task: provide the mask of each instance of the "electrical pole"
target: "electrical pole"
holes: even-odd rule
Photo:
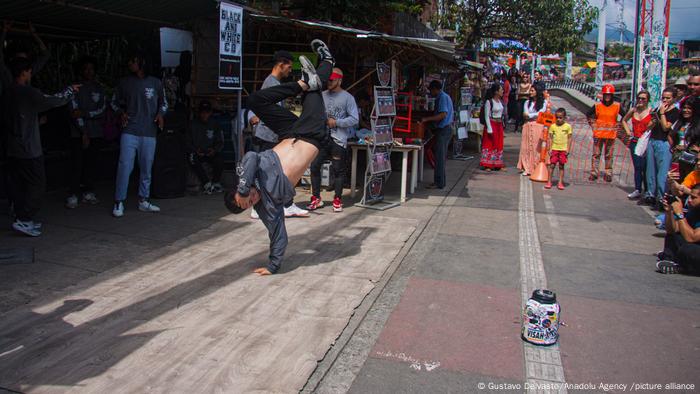
[[[572,77],[573,52],[568,52],[566,55],[566,64],[565,75],[565,79],[571,79]]]
[[[604,70],[606,31],[606,16],[607,0],[603,0],[602,6],[599,11],[598,28],[598,39],[596,53],[596,69],[595,88],[599,93],[602,89],[604,74]]]
[[[651,33],[651,38],[649,54],[647,86],[650,93],[650,103],[652,108],[660,105],[662,92],[665,87],[668,45],[668,19],[671,0],[646,0],[653,1],[653,13]]]

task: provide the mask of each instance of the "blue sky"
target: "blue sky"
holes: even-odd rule
[[[696,0],[671,0],[671,23],[669,33],[669,41],[676,42],[686,39],[700,39],[700,5],[700,1]],[[624,19],[628,30],[634,31],[635,6],[636,0],[624,0]],[[608,26],[616,22],[618,17],[619,12],[618,5],[612,0],[608,0],[608,7],[606,17]],[[591,5],[598,6],[602,5],[602,0],[589,0]]]

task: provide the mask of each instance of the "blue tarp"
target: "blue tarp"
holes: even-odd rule
[[[531,51],[528,47],[522,43],[516,40],[499,39],[492,42],[492,48],[498,49],[501,48],[512,48],[519,49],[525,51]]]

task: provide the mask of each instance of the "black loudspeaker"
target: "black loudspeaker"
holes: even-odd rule
[[[186,186],[186,153],[184,135],[180,132],[169,130],[157,136],[156,150],[152,172],[151,197],[162,199],[184,197]]]

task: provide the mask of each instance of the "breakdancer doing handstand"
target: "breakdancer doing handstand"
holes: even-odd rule
[[[302,68],[302,80],[285,83],[252,93],[248,98],[247,105],[267,126],[278,134],[280,141],[273,149],[259,153],[247,152],[237,167],[238,185],[236,190],[227,192],[224,196],[226,207],[233,213],[240,213],[253,205],[269,233],[270,243],[269,264],[265,267],[258,268],[254,272],[260,275],[269,275],[279,271],[288,242],[284,219],[284,204],[292,199],[295,194],[294,187],[319,152],[319,148],[328,137],[326,110],[321,92],[327,83],[334,65],[334,60],[326,44],[319,40],[313,40],[310,46],[319,56],[319,63],[317,69],[304,55],[299,58]],[[289,97],[294,97],[303,92],[303,109],[300,117],[276,104]]]

